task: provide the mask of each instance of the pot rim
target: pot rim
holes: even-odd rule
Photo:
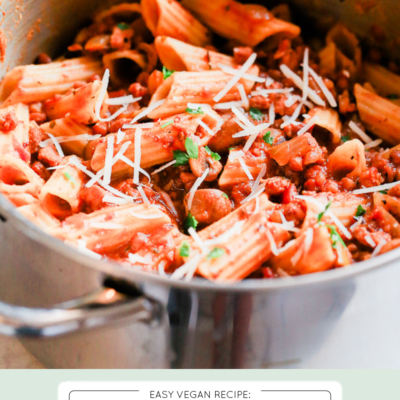
[[[97,260],[66,244],[61,240],[46,233],[20,213],[14,205],[0,193],[0,210],[16,227],[20,231],[35,241],[73,261],[101,272],[105,275],[127,280],[137,284],[153,283],[162,286],[172,287],[176,289],[189,290],[206,290],[227,292],[239,292],[254,291],[259,292],[302,287],[310,285],[325,284],[330,283],[370,272],[379,267],[383,267],[400,258],[400,247],[383,254],[365,261],[359,262],[351,266],[322,272],[286,278],[274,279],[249,279],[234,283],[216,283],[200,278],[194,278],[189,282],[181,280],[171,280],[156,274],[138,270],[123,268],[117,261],[103,260]]]

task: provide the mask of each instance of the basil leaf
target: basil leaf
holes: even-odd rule
[[[198,222],[194,216],[189,212],[187,217],[184,223],[184,229],[186,234],[191,226],[194,230],[198,226]]]
[[[218,161],[222,158],[221,157],[219,154],[212,152],[210,148],[207,146],[204,147],[204,148],[207,153],[208,154],[212,157],[211,158],[217,161]]]
[[[324,211],[318,214],[318,217],[317,222],[320,222],[322,219],[324,215],[328,210],[332,203],[332,201],[329,201],[327,205],[325,207]]]
[[[196,159],[198,159],[198,146],[191,138],[187,137],[185,141],[185,147],[188,154],[189,158]]]
[[[259,109],[251,107],[249,113],[252,119],[259,121],[261,121],[262,120],[264,115]]]
[[[272,136],[271,138],[271,133],[269,130],[263,137],[263,141],[267,144],[268,144],[272,145],[273,143],[274,138]]]
[[[181,257],[189,257],[190,253],[190,245],[187,241],[183,241],[181,247],[180,246],[180,251],[179,253]]]
[[[164,80],[171,76],[171,75],[176,71],[172,70],[167,69],[164,65],[162,70],[164,79]]]
[[[221,248],[216,247],[207,255],[207,259],[215,259],[220,257],[225,254],[225,250]]]
[[[184,152],[180,150],[174,150],[173,153],[174,160],[176,160],[176,162],[173,167],[177,167],[188,164],[189,158],[189,156]]]
[[[355,216],[358,217],[363,216],[366,212],[366,211],[363,207],[362,205],[359,205],[357,208]]]
[[[204,113],[201,109],[201,107],[196,108],[198,109],[193,109],[188,107],[187,109],[186,107],[186,112],[192,114],[204,114]]]
[[[130,28],[130,27],[127,23],[121,22],[122,23],[118,23],[117,26],[120,30],[126,30]]]

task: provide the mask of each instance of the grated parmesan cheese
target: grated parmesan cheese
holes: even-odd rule
[[[363,217],[361,217],[363,216],[359,217],[357,221],[348,229],[351,229],[349,230],[353,232],[355,228],[356,228],[362,224],[366,222],[365,221]]]
[[[219,245],[227,242],[234,236],[240,234],[243,226],[246,222],[244,220],[236,222],[230,229],[229,229],[221,235],[213,239],[211,239],[204,241],[204,245],[208,247]]]
[[[78,250],[82,253],[87,255],[98,260],[102,259],[102,257],[101,255],[86,248],[86,241],[84,240],[77,240],[78,246]]]
[[[382,139],[377,139],[364,145],[364,148],[367,149],[373,148],[381,144],[382,143]]]
[[[51,139],[56,148],[57,151],[60,156],[60,157],[64,158],[65,156],[61,147],[58,141],[55,136],[50,133],[46,132],[46,133]]]
[[[133,264],[139,263],[143,264],[148,265],[152,264],[152,262],[150,254],[147,254],[146,257],[142,257],[137,254],[129,253],[128,255],[129,261]]]
[[[125,132],[120,129],[119,129],[117,133],[117,139],[116,144],[120,144],[121,142],[124,138],[126,134],[126,132]]]
[[[265,232],[268,239],[270,243],[271,252],[276,256],[279,254],[277,246],[273,236],[268,226]]]
[[[238,160],[243,170],[249,179],[252,180],[254,179],[250,171],[244,161],[242,157],[238,157]]]
[[[150,204],[150,202],[144,191],[144,190],[141,183],[137,187],[138,190],[142,198],[143,202],[143,203]]]
[[[295,89],[291,88],[277,88],[275,89],[261,89],[254,91],[251,92],[251,95],[254,96],[260,96],[267,97],[271,94],[288,94],[290,93]]]
[[[378,186],[360,189],[355,190],[351,193],[354,194],[362,194],[375,192],[379,191],[388,190],[400,183],[400,181],[396,181],[396,182],[385,184]]]
[[[91,222],[89,226],[95,228],[109,230],[123,229],[124,227],[123,225],[109,222]]]
[[[313,230],[312,228],[308,228],[305,234],[305,237],[304,242],[302,246],[299,246],[299,248],[295,254],[291,259],[292,264],[295,265],[299,262],[302,257],[307,254],[312,245],[313,241]]]
[[[267,77],[265,83],[265,87],[267,87],[267,88],[272,85],[275,81],[270,77]]]
[[[374,241],[371,237],[370,235],[366,235],[368,236],[364,236],[366,237],[364,238],[367,243],[373,248],[377,247],[376,246],[375,242]]]
[[[302,100],[304,101],[306,100],[308,96],[309,80],[308,73],[309,75],[309,50],[307,47],[304,52],[303,65],[303,85],[302,89],[303,93],[302,96]]]
[[[266,82],[266,79],[252,74],[245,73],[243,76],[243,79],[255,82],[262,83]],[[222,64],[217,64],[217,65],[221,70],[227,74],[231,75],[235,75],[238,71],[238,69],[236,69],[230,66]]]
[[[282,129],[287,126],[293,124],[299,116],[302,108],[303,107],[303,103],[300,103],[296,109],[295,110],[293,114],[286,122],[282,123],[280,127]]]
[[[349,128],[358,135],[359,135],[362,140],[367,144],[372,142],[372,140],[358,125],[353,122],[355,121],[351,121],[349,124]]]
[[[241,204],[243,204],[250,201],[255,198],[262,194],[265,189],[265,184],[263,184],[259,186],[258,190],[254,194],[252,193],[247,197],[241,201]]]
[[[246,153],[251,147],[258,136],[262,131],[270,126],[269,122],[268,124],[262,124],[257,126],[258,129],[253,133],[251,134],[246,143],[243,149],[243,152]]]
[[[154,103],[141,112],[131,120],[130,124],[133,124],[140,119],[144,117],[152,111],[156,109],[162,105],[166,100],[165,98]]]
[[[127,96],[123,96],[114,98],[109,98],[105,100],[105,103],[109,105],[127,105],[141,100],[143,98],[141,97],[135,98],[131,95],[125,95]]]
[[[196,254],[193,258],[174,271],[170,276],[170,279],[174,280],[178,280],[182,278],[192,270],[196,270],[197,266],[201,259],[202,255],[200,254]]]
[[[206,178],[209,172],[209,168],[207,168],[204,172],[201,177],[197,178],[195,182],[189,192],[188,205],[188,210],[190,210],[191,209],[194,196],[195,193],[202,183]]]
[[[133,198],[129,199],[111,196],[112,195],[106,195],[102,198],[102,202],[107,203],[109,203],[119,205],[124,205],[128,204],[133,203]]]
[[[270,125],[274,124],[275,120],[275,108],[274,103],[272,103],[269,109],[269,121],[268,121]]]
[[[208,134],[213,135],[214,135],[213,131],[209,128],[210,127],[206,125],[208,124],[206,124],[201,120],[198,121],[200,126],[204,128]]]
[[[150,174],[153,175],[154,175],[171,166],[175,164],[176,162],[176,160],[174,160],[170,162],[157,169]]]
[[[247,137],[245,136],[257,135],[262,131],[270,127],[270,123],[264,123],[259,125],[258,125],[250,127],[251,128],[246,127],[243,131],[240,131],[232,135],[232,138]]]
[[[110,135],[108,136],[107,137],[107,145],[105,159],[104,173],[103,182],[106,184],[110,184],[111,180],[112,168],[112,162],[114,154],[114,136]]]
[[[319,120],[318,115],[316,115],[309,120],[306,125],[297,132],[297,135],[300,136],[307,132],[311,127],[315,125],[318,121]]]
[[[303,90],[303,80],[287,66],[285,64],[281,64],[280,67],[281,71],[284,75],[286,78],[291,79],[296,86],[301,90]],[[310,88],[308,88],[307,94],[311,101],[312,101],[316,104],[321,106],[325,106],[325,103],[315,91]]]
[[[333,108],[337,107],[337,103],[334,97],[323,81],[323,79],[318,75],[316,73],[312,68],[308,67],[308,69],[311,75],[314,79],[324,94],[330,105]]]
[[[197,245],[201,250],[203,255],[208,254],[210,250],[209,249],[205,244],[193,227],[190,227],[188,230],[189,235],[191,236]]]
[[[82,135],[70,136],[61,136],[57,137],[58,144],[59,143],[63,143],[75,141],[88,141],[95,140],[101,137],[100,133],[96,135],[84,134],[80,134]],[[47,140],[40,142],[39,145],[42,148],[47,146],[52,143],[54,143],[52,139],[47,139]]]
[[[136,213],[132,211],[130,213],[135,217],[141,219],[158,219],[162,217],[164,216],[160,214],[155,214],[145,215]]]
[[[387,242],[386,240],[382,238],[378,244],[375,248],[372,254],[371,253],[371,258],[377,256],[380,252],[385,244],[387,244]]]
[[[247,71],[254,63],[257,57],[257,53],[253,53],[248,59],[234,75],[232,78],[222,90],[215,96],[213,100],[217,103],[225,96],[244,75]]]
[[[230,101],[232,102],[219,103],[214,105],[213,108],[217,110],[227,110],[232,108],[233,107],[240,107],[243,105],[243,101]]]
[[[234,107],[230,110],[237,116],[237,118],[241,121],[248,127],[254,127],[254,126],[251,122],[251,121],[246,118],[236,107]]]
[[[238,87],[239,93],[241,97],[242,105],[245,109],[249,109],[250,103],[249,105],[249,100],[244,88],[243,84],[238,84]]]
[[[135,132],[134,154],[134,170],[133,181],[135,184],[139,184],[139,173],[141,157],[141,139],[142,131],[139,127]]]

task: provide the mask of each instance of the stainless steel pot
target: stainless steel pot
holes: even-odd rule
[[[61,368],[365,368],[400,368],[400,347],[398,337],[400,325],[400,249],[348,268],[313,275],[269,281],[246,281],[233,285],[218,286],[199,279],[189,282],[172,282],[158,276],[124,269],[117,264],[90,259],[44,233],[17,213],[13,206],[0,194],[0,301],[0,334],[19,337],[24,346],[48,367]],[[101,2],[103,8],[112,2],[71,0],[64,2],[53,0],[4,1],[0,6],[6,12],[0,25],[7,40],[6,60],[1,64],[0,74],[19,63],[31,62],[37,53],[44,51],[54,54],[58,48],[69,41],[73,33]],[[388,37],[399,38],[400,23],[389,23],[400,16],[400,3],[382,0],[367,14],[358,14],[355,7],[356,1],[349,1],[344,4],[334,1],[292,1],[311,15],[326,15],[346,21],[361,34],[366,33],[371,23],[378,23],[384,14]],[[391,39],[389,46],[393,53],[395,47]]]

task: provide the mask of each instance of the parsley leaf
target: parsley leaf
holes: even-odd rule
[[[186,112],[192,114],[204,114],[203,110],[202,112],[200,105],[197,109],[193,109],[188,107],[187,109],[186,107]]]
[[[194,216],[189,212],[187,217],[184,223],[184,228],[185,232],[188,232],[189,228],[191,227],[195,229],[198,225],[198,222]]]
[[[355,216],[356,218],[359,217],[363,216],[366,212],[366,211],[361,204],[357,208]]]
[[[172,70],[167,69],[164,65],[162,70],[164,79],[164,80],[171,76],[171,75],[176,71]]]
[[[180,251],[179,253],[181,257],[189,257],[190,253],[190,245],[187,241],[183,241],[181,247],[180,246]]]
[[[350,140],[350,136],[348,135],[344,136],[342,136],[341,139],[342,142],[344,143]]]
[[[232,151],[236,149],[236,147],[231,147],[230,146],[229,151]]]
[[[67,180],[74,184],[76,184],[76,182],[73,176],[68,172],[64,172],[64,175]]]
[[[196,159],[198,159],[198,146],[191,138],[187,137],[185,141],[185,147],[188,154],[189,158]]]
[[[129,25],[127,23],[121,22],[122,23],[118,23],[117,26],[120,30],[125,30],[129,29]]]
[[[272,137],[271,136],[271,131],[268,131],[263,137],[263,141],[267,144],[268,144],[272,145],[273,143],[274,138]]]
[[[388,194],[388,191],[386,190],[381,190],[383,191],[379,191],[379,193],[387,195],[385,194]]]
[[[221,195],[225,198],[229,200],[229,196],[225,193],[224,193]]]
[[[388,96],[388,99],[392,100],[396,100],[399,99],[399,96],[395,94],[392,94]]]
[[[317,220],[319,223],[322,219],[324,215],[328,210],[332,203],[332,201],[329,201],[327,205],[325,207],[324,211],[318,214],[318,218]]]
[[[224,254],[225,252],[225,250],[221,248],[216,247],[207,255],[207,259],[214,259],[218,258]]]
[[[174,123],[174,122],[175,121],[171,120],[166,122],[162,125],[161,126],[162,129]]]
[[[332,247],[335,249],[337,249],[338,243],[340,243],[344,246],[342,247],[347,247],[346,245],[337,231],[335,226],[331,225],[326,225],[326,226],[330,231],[330,238],[332,242]]]
[[[259,121],[261,121],[263,118],[263,114],[259,109],[251,107],[249,113],[252,119]]]
[[[174,165],[174,167],[178,167],[187,164],[189,160],[189,156],[184,152],[180,150],[174,150],[173,153],[174,160],[176,160],[176,162]]]
[[[207,153],[208,154],[212,157],[211,158],[217,161],[218,161],[222,158],[221,157],[219,154],[212,152],[210,148],[207,146],[204,147],[204,148]]]

